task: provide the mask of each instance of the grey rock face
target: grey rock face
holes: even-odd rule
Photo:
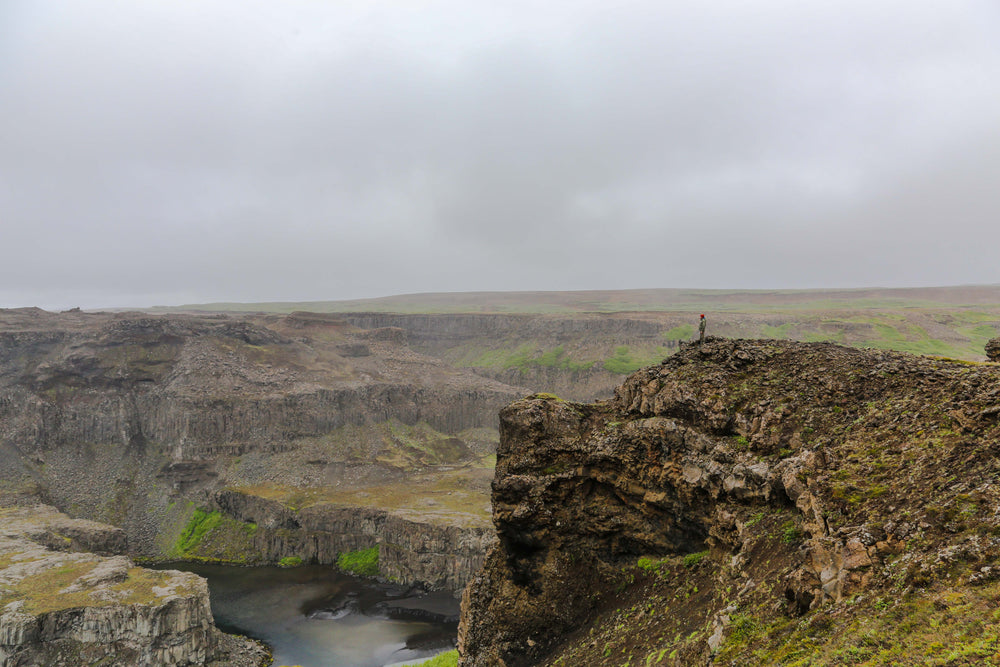
[[[73,520],[44,505],[30,508],[0,508],[3,531],[0,535],[0,667],[51,665],[111,664],[129,666],[161,666],[262,664],[263,652],[238,639],[226,637],[227,652],[240,653],[239,662],[231,662],[220,650],[221,634],[213,625],[206,581],[193,574],[174,571],[155,571],[138,568],[124,556],[105,557],[75,550],[86,545],[106,552],[124,547],[122,530],[89,521]]]
[[[449,350],[457,346],[489,348],[511,338],[512,332],[517,332],[517,340],[533,340],[544,346],[571,345],[580,339],[612,341],[617,345],[673,345],[674,341],[663,341],[661,323],[618,315],[577,314],[571,317],[552,315],[540,316],[521,314],[471,313],[437,314],[345,313],[340,315],[344,321],[365,329],[376,331],[401,331],[414,349],[443,358],[448,358]],[[511,385],[529,387],[574,400],[587,401],[610,394],[624,376],[604,369],[600,363],[580,370],[531,365],[508,368],[476,368],[478,375]]]
[[[1000,337],[996,337],[987,342],[985,349],[987,356],[991,361],[1000,361]]]
[[[380,575],[408,585],[422,585],[430,589],[447,590],[458,595],[482,565],[485,554],[494,539],[490,526],[460,526],[439,524],[380,509],[319,504],[294,512],[278,502],[234,491],[221,491],[214,496],[217,506],[230,517],[240,521],[257,525],[257,529],[242,550],[265,562],[276,562],[287,556],[297,556],[308,562],[335,564],[340,553],[378,547]]]
[[[380,473],[377,446],[353,450],[363,438],[330,444],[343,429],[367,429],[383,423],[426,424],[445,435],[496,426],[498,408],[526,392],[461,371],[409,349],[401,330],[362,332],[335,318],[299,315],[286,318],[233,318],[226,316],[153,316],[133,314],[62,314],[0,310],[0,480],[13,480],[13,486],[36,489],[47,502],[73,510],[73,514],[121,525],[129,536],[131,552],[157,556],[166,550],[160,535],[173,518],[168,507],[189,502],[206,504],[218,488],[249,483],[242,474],[292,486],[327,484],[366,465]],[[324,450],[312,455],[296,455],[304,447]]]

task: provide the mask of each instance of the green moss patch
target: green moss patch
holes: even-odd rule
[[[373,577],[379,575],[378,558],[379,548],[375,546],[368,549],[350,552],[344,552],[338,555],[337,564],[342,571],[360,576]]]
[[[182,530],[168,557],[189,560],[240,564],[258,562],[260,558],[253,544],[253,538],[258,529],[257,524],[237,521],[216,511],[196,509]]]
[[[663,339],[668,341],[679,340],[690,340],[693,336],[695,329],[694,325],[690,324],[684,324],[672,328],[662,334]]]
[[[456,667],[458,663],[458,650],[453,650],[438,655],[426,661],[414,665],[414,667]]]
[[[703,551],[701,552],[691,553],[684,556],[682,560],[684,566],[690,568],[698,566],[707,555],[708,557],[708,551]]]
[[[0,595],[0,608],[13,601],[24,600],[23,610],[30,614],[42,614],[55,611],[80,607],[97,607],[115,604],[158,604],[163,598],[153,591],[154,587],[163,587],[172,577],[168,572],[155,571],[137,567],[129,569],[125,580],[102,588],[103,595],[93,596],[94,589],[88,585],[74,591],[66,591],[70,586],[93,571],[99,562],[95,560],[68,561],[9,584]],[[187,589],[178,589],[175,593],[188,593]]]
[[[461,439],[439,432],[425,422],[419,422],[413,425],[408,425],[394,419],[387,423],[389,434],[388,441],[389,447],[378,454],[378,460],[402,467],[410,467],[414,465],[431,465],[452,464],[467,460],[471,454],[469,447]]]
[[[490,525],[490,488],[497,456],[489,455],[479,459],[475,465],[446,469],[431,469],[424,473],[411,474],[406,480],[355,488],[329,487],[304,488],[270,484],[238,487],[232,490],[277,501],[289,506],[303,508],[323,503],[345,506],[373,507],[405,513],[421,520],[459,526]]]
[[[471,349],[455,361],[456,365],[474,368],[516,369],[526,371],[535,368],[553,368],[576,372],[587,370],[597,363],[592,359],[579,359],[568,353],[562,345],[546,349],[528,341],[513,348],[483,350]]]
[[[659,347],[651,352],[642,353],[631,351],[629,346],[622,345],[616,347],[612,356],[604,360],[603,365],[604,369],[612,373],[623,374],[629,374],[643,367],[655,364],[671,353],[667,348]]]
[[[197,508],[178,538],[175,548],[176,555],[184,556],[193,551],[201,542],[205,535],[219,525],[222,515],[218,512],[211,512]]]

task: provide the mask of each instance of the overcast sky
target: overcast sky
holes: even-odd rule
[[[504,1],[194,0],[1,0],[0,13],[0,306],[95,307],[234,301],[341,299],[427,291],[606,289],[658,287],[749,288],[942,285],[1000,282],[1000,3],[985,1],[841,0]]]

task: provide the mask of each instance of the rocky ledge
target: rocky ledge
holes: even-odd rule
[[[492,500],[498,543],[465,593],[459,634],[461,665],[481,667],[569,664],[855,664],[857,656],[880,659],[867,664],[913,664],[934,658],[937,664],[997,664],[997,614],[1000,543],[1000,370],[995,366],[815,343],[710,339],[702,346],[688,345],[661,364],[632,374],[608,402],[585,405],[539,396],[517,401],[501,412],[501,436]]]
[[[135,566],[128,558],[79,551],[84,548],[109,555],[125,547],[124,531],[94,522],[70,519],[49,506],[0,509],[0,667],[12,667],[105,664],[146,666],[217,665],[264,665],[270,660],[266,650],[252,642],[220,633],[213,624],[206,581],[196,575],[174,571],[153,571]]]
[[[474,574],[481,568],[486,551],[494,539],[487,523],[471,515],[433,517],[429,513],[320,503],[296,511],[280,502],[232,490],[222,490],[215,495],[214,504],[228,518],[244,526],[253,525],[253,530],[226,530],[226,521],[205,535],[194,556],[219,561],[278,563],[284,558],[296,558],[308,563],[337,564],[339,554],[377,547],[379,576],[401,584],[448,591],[458,596]]]

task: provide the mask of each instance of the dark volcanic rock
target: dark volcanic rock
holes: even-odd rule
[[[929,585],[937,577],[984,578],[980,566],[1000,556],[1000,541],[989,537],[1000,529],[1000,487],[995,482],[1000,472],[1000,375],[995,367],[823,344],[708,338],[703,346],[689,345],[668,360],[630,375],[611,401],[585,406],[548,397],[519,400],[501,412],[501,440],[493,492],[493,515],[499,541],[464,595],[460,639],[461,665],[481,667],[538,665],[620,588],[622,567],[634,567],[637,558],[702,553],[719,568],[716,582],[701,580],[706,592],[711,632],[684,645],[682,664],[705,664],[723,644],[729,621],[738,607],[794,616],[855,596]],[[906,544],[905,569],[893,560]],[[958,573],[954,553],[969,553]],[[706,627],[701,615],[693,627]]]
[[[994,338],[987,342],[985,349],[987,357],[992,361],[1000,361],[1000,337]]]
[[[371,351],[367,345],[359,343],[351,343],[337,346],[336,350],[341,356],[349,358],[370,357]]]

